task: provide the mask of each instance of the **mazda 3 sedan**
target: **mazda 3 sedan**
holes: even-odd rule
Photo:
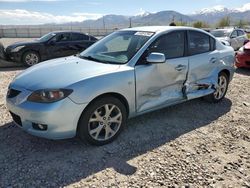
[[[78,32],[64,31],[59,31],[57,32],[52,32],[45,35],[39,39],[29,42],[21,42],[10,45],[5,49],[5,52],[7,59],[18,63],[22,63],[27,66],[32,66],[42,61],[55,58],[68,56],[76,54],[84,50],[97,41],[95,37]]]
[[[24,130],[33,135],[50,139],[63,139],[77,136],[95,145],[101,145],[109,143],[117,137],[124,127],[127,119],[141,114],[196,98],[203,97],[212,102],[218,102],[223,99],[227,91],[228,85],[234,75],[234,52],[232,48],[224,45],[207,32],[197,29],[186,27],[145,27],[125,29],[115,32],[105,37],[87,49],[78,56],[74,56],[52,60],[31,67],[16,77],[9,86],[7,97],[7,106],[15,123]]]

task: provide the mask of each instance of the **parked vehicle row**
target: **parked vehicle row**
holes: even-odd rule
[[[247,35],[244,31],[244,30],[237,28],[231,28],[229,29],[220,29],[212,30],[210,33],[213,35],[225,45],[232,46],[234,50],[237,50],[241,48],[248,39]]]
[[[39,39],[31,42],[21,42],[13,44],[9,46],[5,49],[5,53],[8,59],[15,62],[24,64],[27,66],[31,66],[43,61],[54,58],[63,57],[73,55],[81,52],[98,40],[95,37],[81,33],[77,32],[71,32],[61,31],[59,32],[52,32],[45,35]]]
[[[229,82],[232,80],[234,72],[234,49],[224,45],[213,36],[202,30],[186,27],[151,27],[127,28],[115,32],[100,40],[84,51],[78,56],[74,56],[52,60],[31,67],[16,77],[9,86],[7,97],[7,106],[15,122],[24,130],[33,135],[53,139],[61,139],[73,137],[77,135],[91,143],[97,145],[107,144],[115,139],[123,129],[128,118],[196,98],[203,97],[212,102],[220,102],[226,94]]]

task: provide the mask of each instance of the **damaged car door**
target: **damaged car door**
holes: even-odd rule
[[[219,52],[216,48],[216,42],[212,37],[207,34],[197,31],[188,31],[188,45],[189,65],[189,69],[186,83],[185,84],[185,89],[184,93],[187,99],[191,99],[196,98],[213,93],[215,91],[214,87],[217,83],[217,74],[216,70],[219,65]]]
[[[186,57],[185,45],[186,35],[186,31],[175,31],[163,35],[157,38],[147,49],[137,63],[135,67],[136,87],[136,91],[137,111],[138,113],[153,109],[161,106],[175,103],[184,99],[183,90],[183,85],[187,77],[188,67],[188,57]],[[161,54],[165,56],[165,60],[162,62],[152,61],[151,57],[156,54],[161,55]]]

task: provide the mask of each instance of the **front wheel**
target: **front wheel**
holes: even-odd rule
[[[103,145],[111,142],[119,135],[125,124],[127,118],[127,114],[126,109],[124,105],[121,101],[116,98],[112,97],[104,97],[98,99],[92,103],[90,105],[83,113],[79,121],[78,126],[78,134],[80,138],[87,141],[92,144],[97,145]]]
[[[29,67],[39,63],[40,61],[40,57],[38,53],[33,51],[27,51],[29,52],[25,52],[22,57],[22,61],[24,64],[24,65]]]
[[[222,72],[221,72],[218,77],[218,85],[214,93],[205,97],[205,99],[209,101],[209,102],[213,102],[216,103],[222,100],[225,96],[228,88],[229,80],[229,79],[226,73]]]

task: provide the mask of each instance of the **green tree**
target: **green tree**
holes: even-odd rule
[[[231,21],[230,23],[230,16],[229,18],[228,16],[223,18],[218,22],[217,26],[218,24],[218,27],[226,27],[230,26]]]
[[[210,27],[207,23],[200,21],[195,22],[193,23],[193,27],[198,28],[209,28]]]
[[[175,26],[187,26],[188,25],[187,22],[183,22],[182,21],[174,23],[177,25]]]
[[[240,20],[234,25],[240,28],[244,28],[247,24],[248,25],[247,21],[240,19],[242,20]]]

